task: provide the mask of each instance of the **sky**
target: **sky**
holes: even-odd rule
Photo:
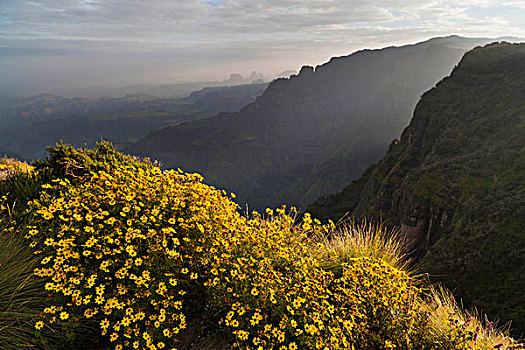
[[[73,88],[92,86],[120,86],[134,84],[162,84],[183,81],[202,81],[225,80],[231,72],[247,76],[254,70],[263,74],[267,80],[285,70],[299,70],[301,66],[322,64],[334,56],[347,55],[359,49],[402,45],[453,34],[470,37],[497,37],[506,36],[525,37],[525,0],[453,0],[449,1],[429,0],[172,0],[0,0],[0,89],[43,90],[50,87]]]

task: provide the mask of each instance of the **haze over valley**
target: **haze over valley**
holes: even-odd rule
[[[206,87],[193,92],[184,98],[161,98],[145,93],[130,94],[120,98],[65,98],[61,96],[46,94],[27,97],[1,99],[3,106],[0,110],[0,120],[3,124],[0,128],[0,147],[4,148],[3,153],[27,160],[34,160],[44,155],[47,146],[53,145],[61,140],[77,146],[92,146],[102,139],[111,141],[118,145],[129,143],[147,135],[152,130],[170,125],[175,125],[196,119],[210,117],[220,112],[236,112],[263,92],[267,84],[256,81],[252,84],[229,86]],[[174,90],[169,88],[164,89],[156,88],[165,92]]]

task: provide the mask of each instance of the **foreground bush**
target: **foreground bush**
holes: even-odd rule
[[[207,252],[214,234],[228,231],[241,217],[235,212],[236,206],[220,192],[201,183],[200,175],[188,175],[173,171],[163,175],[158,168],[144,169],[131,166],[117,169],[111,174],[102,171],[92,175],[90,179],[74,187],[68,180],[56,180],[46,186],[40,200],[32,202],[33,220],[28,236],[33,239],[32,247],[46,255],[35,272],[38,276],[50,278],[44,288],[64,298],[61,305],[51,305],[44,310],[44,317],[37,327],[58,322],[70,322],[78,318],[97,318],[102,335],[107,335],[117,350],[126,347],[155,349],[173,345],[180,331],[186,327],[187,314],[200,309],[202,302],[195,297],[202,295],[202,271],[209,262],[209,258],[203,259],[203,252]]]
[[[76,322],[80,319],[97,319],[101,332],[116,349],[130,347],[156,349],[174,345],[189,320],[202,313],[212,322],[220,315],[220,326],[229,330],[240,347],[269,348],[286,346],[292,348],[345,348],[349,346],[398,346],[406,343],[415,322],[411,302],[416,291],[410,284],[409,276],[379,259],[357,259],[344,265],[342,275],[337,278],[323,267],[309,250],[307,233],[322,228],[307,219],[300,228],[293,225],[293,218],[282,211],[266,220],[257,215],[247,221],[236,212],[237,206],[219,191],[202,184],[200,176],[174,172],[162,173],[155,167],[120,161],[106,152],[106,158],[115,159],[105,170],[53,180],[45,186],[40,198],[31,203],[32,221],[28,234],[35,250],[45,256],[35,274],[49,280],[44,287],[59,297],[59,302],[44,309],[42,321],[36,324],[37,329],[47,324]],[[84,169],[58,159],[54,163],[69,169]],[[383,288],[376,290],[378,282]]]
[[[33,165],[35,170],[38,174],[39,179],[45,183],[55,179],[66,179],[75,183],[79,183],[90,180],[91,174],[100,171],[111,172],[123,167],[140,168],[144,170],[150,168],[156,164],[151,162],[147,159],[143,160],[117,152],[111,143],[104,141],[97,144],[95,149],[79,149],[67,144],[61,143],[47,149],[48,153],[47,157],[43,159],[35,161]]]
[[[49,155],[45,158],[34,162],[34,166],[30,166],[25,163],[12,159],[0,158],[0,196],[5,197],[3,216],[9,215],[9,219],[14,220],[19,224],[26,224],[26,216],[27,202],[39,198],[42,190],[42,185],[49,183],[53,180],[60,179],[68,180],[72,185],[87,181],[93,173],[100,171],[113,172],[116,168],[128,166],[145,169],[150,168],[155,164],[148,161],[140,161],[136,158],[122,154],[116,151],[110,143],[103,141],[93,149],[78,149],[66,144],[61,143],[56,146],[47,148]]]
[[[37,164],[36,183],[45,183],[22,215],[26,225],[21,228],[30,241],[39,263],[34,271],[52,298],[40,311],[41,315],[32,325],[45,339],[47,329],[59,330],[64,338],[74,338],[64,348],[160,349],[167,348],[190,349],[198,338],[211,332],[216,335],[199,342],[201,350],[234,347],[245,349],[430,349],[491,348],[498,346],[501,333],[491,330],[482,334],[488,341],[477,341],[482,333],[466,326],[443,325],[443,320],[435,315],[447,315],[446,302],[414,285],[414,277],[406,270],[403,247],[371,226],[347,229],[334,234],[332,226],[322,226],[305,215],[301,225],[294,224],[294,213],[286,213],[284,208],[247,218],[241,216],[236,205],[225,193],[203,184],[200,175],[172,171],[163,173],[152,164],[121,155],[108,144],[101,144],[94,151],[76,149],[62,144],[50,151],[50,157]],[[101,341],[81,342],[78,336],[91,326],[95,326]],[[507,341],[501,347],[518,348],[517,344]],[[457,336],[447,338],[444,334],[451,331]]]

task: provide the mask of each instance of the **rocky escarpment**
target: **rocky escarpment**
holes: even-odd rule
[[[411,117],[413,109],[421,94],[449,73],[465,51],[487,40],[448,37],[432,39],[418,44],[374,50],[363,50],[348,56],[333,58],[327,63],[316,67],[303,67],[298,75],[274,81],[258,99],[237,113],[222,113],[215,117],[155,131],[129,147],[126,151],[162,160],[164,167],[200,172],[210,184],[235,192],[241,205],[248,203],[251,209],[263,210],[267,206],[276,207],[286,204],[303,208],[320,196],[338,191],[381,157],[392,139],[399,136]]]
[[[501,43],[475,49],[467,54],[450,76],[424,95],[415,110],[413,118],[399,140],[392,143],[384,158],[338,194],[322,198],[311,205],[310,210],[314,215],[324,219],[337,219],[346,213],[353,216],[378,218],[398,227],[434,277],[455,288],[466,301],[504,320],[514,319],[513,326],[523,333],[525,329],[525,278],[525,137],[525,46]]]

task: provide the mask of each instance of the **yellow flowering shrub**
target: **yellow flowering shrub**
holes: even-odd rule
[[[419,305],[418,300],[419,289],[412,285],[412,279],[407,273],[392,266],[383,260],[365,257],[351,259],[351,261],[343,264],[343,276],[335,282],[334,295],[339,300],[338,307],[345,310],[346,322],[352,328],[347,338],[357,348],[413,348],[419,340],[416,333],[416,328],[421,322],[418,311]],[[340,328],[345,329],[344,319]],[[351,320],[353,324],[347,322]]]
[[[236,211],[236,205],[219,191],[203,184],[201,176],[172,171],[164,174],[156,167],[145,168],[125,165],[109,173],[100,170],[82,183],[72,183],[68,180],[54,180],[45,186],[41,198],[30,203],[34,221],[27,234],[36,252],[45,255],[34,274],[49,279],[44,289],[61,297],[62,303],[44,308],[42,320],[34,326],[40,329],[45,323],[66,322],[82,318],[99,320],[100,329],[115,349],[129,348],[160,349],[173,346],[180,331],[186,327],[187,304],[202,283],[204,267],[211,261],[203,257],[210,239],[218,232],[225,232],[242,220]]]
[[[124,166],[146,169],[158,164],[149,161],[148,159],[140,160],[136,157],[125,155],[116,151],[112,144],[106,141],[102,141],[97,144],[95,149],[81,149],[62,142],[56,144],[56,147],[51,147],[47,148],[48,156],[43,159],[37,160],[33,163],[35,172],[37,172],[39,180],[45,183],[55,179],[67,179],[73,182],[82,182],[88,180],[91,176],[91,174],[100,171],[112,172],[117,168]]]
[[[70,325],[85,321],[94,322],[105,343],[90,345],[120,349],[175,349],[188,344],[184,329],[192,327],[192,341],[198,337],[197,323],[203,321],[235,348],[260,350],[334,349],[418,349],[453,343],[436,332],[427,332],[430,315],[440,308],[429,308],[407,272],[382,259],[380,254],[356,254],[326,263],[328,249],[316,237],[330,235],[334,225],[325,226],[305,215],[300,225],[295,223],[295,211],[267,210],[266,217],[254,212],[248,219],[237,212],[238,207],[225,193],[204,184],[200,175],[173,171],[164,172],[150,164],[117,153],[109,144],[103,143],[94,151],[81,151],[62,145],[53,151],[48,159],[37,163],[38,198],[30,201],[23,219],[30,223],[23,228],[40,263],[33,273],[44,279],[45,289],[55,301],[43,308],[41,316],[33,325],[36,330],[61,329],[55,325]],[[472,330],[462,326],[454,328],[461,339],[474,340]],[[0,194],[0,210],[6,210],[9,197]],[[435,318],[433,329],[438,328],[441,319]]]
[[[307,215],[301,226],[294,226],[292,217],[280,209],[275,217],[269,210],[270,218],[265,220],[255,212],[253,219],[248,220],[242,232],[234,232],[235,238],[226,237],[218,244],[220,257],[213,262],[210,278],[206,283],[212,290],[214,309],[223,309],[221,323],[235,335],[235,344],[244,349],[351,349],[408,347],[413,327],[418,321],[415,309],[415,297],[418,290],[411,286],[411,279],[406,273],[395,268],[380,259],[357,258],[344,265],[342,277],[336,279],[332,273],[323,269],[315,256],[309,253],[309,235],[311,231],[325,229],[311,221]]]
[[[212,263],[210,278],[205,284],[211,288],[213,309],[222,310],[223,317],[220,323],[227,328],[236,336],[237,344],[242,348],[269,349],[279,344],[302,348],[307,344],[315,343],[316,331],[305,331],[303,326],[314,324],[318,308],[316,304],[325,298],[324,285],[332,278],[331,274],[317,268],[316,259],[306,254],[307,248],[301,231],[294,232],[293,219],[284,213],[284,209],[279,209],[279,213],[276,217],[266,220],[254,212],[254,219],[248,220],[242,231],[232,232],[231,236],[223,236],[217,243],[217,258]]]
[[[202,183],[199,175],[172,171],[165,173],[154,167],[144,168],[126,162],[112,170],[93,173],[81,183],[59,178],[46,185],[39,199],[31,202],[32,222],[28,232],[32,247],[44,257],[34,274],[48,279],[44,289],[60,297],[58,302],[45,308],[36,328],[59,322],[72,322],[79,319],[97,319],[101,332],[115,348],[161,349],[174,347],[192,312],[203,312],[203,304],[210,302],[208,313],[221,315],[220,325],[233,334],[232,342],[245,349],[342,349],[363,344],[389,346],[407,338],[410,326],[407,322],[413,293],[408,276],[380,260],[358,259],[345,265],[342,277],[336,279],[332,273],[323,269],[309,248],[308,234],[313,230],[327,230],[306,217],[301,227],[294,225],[293,217],[281,209],[264,220],[257,212],[249,221],[238,214],[236,204],[221,192]]]
[[[9,175],[19,172],[30,173],[34,168],[24,162],[19,161],[15,159],[9,158],[5,157],[0,157],[0,180],[2,180]]]

